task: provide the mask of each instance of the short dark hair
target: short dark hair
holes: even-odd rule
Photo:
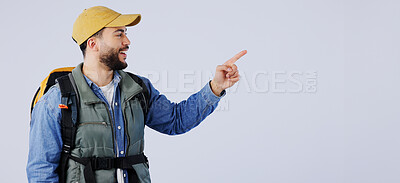
[[[90,37],[86,40],[79,46],[81,50],[84,57],[85,57],[87,45],[87,40],[91,38],[92,37],[96,37],[100,38],[102,37],[102,33],[104,29],[103,27],[102,29],[97,32]]]

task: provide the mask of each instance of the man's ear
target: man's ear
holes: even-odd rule
[[[87,42],[87,48],[93,51],[97,51],[99,50],[99,46],[98,42],[99,40],[95,38],[97,37],[92,37],[88,39]]]

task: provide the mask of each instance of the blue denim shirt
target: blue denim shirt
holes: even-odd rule
[[[26,169],[29,182],[58,182],[58,176],[56,172],[60,157],[62,146],[61,129],[60,125],[61,115],[61,110],[58,106],[61,102],[61,95],[59,87],[52,87],[38,102],[35,106],[32,113],[30,134],[29,141],[29,151],[27,167]],[[211,90],[209,82],[198,92],[192,95],[186,100],[176,103],[170,101],[156,89],[153,86],[147,78],[139,76],[143,81],[149,90],[150,96],[149,102],[150,108],[144,123],[149,127],[161,133],[172,135],[185,133],[198,125],[210,114],[215,110],[221,97],[217,97]],[[121,79],[118,73],[114,71],[114,86],[115,88],[114,101],[119,104],[114,105],[114,111],[109,105],[110,114],[114,113],[115,119],[113,119],[116,126],[121,126],[121,130],[115,129],[122,133],[114,132],[117,144],[115,152],[125,151],[127,140],[124,133],[124,124],[122,112],[119,106],[120,100],[120,93],[118,85]],[[100,88],[89,79],[85,77],[88,84],[96,95],[108,105],[108,103]]]

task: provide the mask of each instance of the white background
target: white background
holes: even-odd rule
[[[1,35],[1,110],[2,124],[0,130],[0,176],[1,182],[26,182],[26,167],[28,147],[30,101],[40,83],[52,69],[65,66],[75,66],[82,61],[81,51],[71,38],[72,24],[83,9],[97,5],[104,5],[122,13],[142,13],[142,22],[127,31],[132,44],[128,54],[129,71],[145,75],[149,73],[159,73],[160,79],[150,78],[155,86],[172,100],[178,102],[187,98],[190,94],[179,89],[182,83],[179,73],[195,73],[184,77],[194,79],[200,73],[214,72],[216,66],[223,63],[239,51],[247,49],[249,53],[237,62],[242,77],[235,92],[229,91],[223,100],[225,108],[215,111],[201,125],[184,135],[170,136],[160,134],[150,129],[146,129],[146,153],[150,159],[150,169],[153,182],[199,183],[204,182],[338,183],[400,183],[399,113],[400,91],[400,2],[395,0],[374,1],[370,0],[301,0],[261,1],[213,0],[191,1],[176,0],[130,1],[19,1],[0,1]],[[305,92],[305,73],[311,71],[316,73],[316,92]],[[195,80],[184,87],[197,92],[208,80]],[[300,88],[287,78],[296,79],[304,87],[301,91],[289,92]],[[259,89],[268,86],[269,90],[264,92]],[[161,73],[168,73],[167,79]],[[168,88],[162,86],[167,82]]]

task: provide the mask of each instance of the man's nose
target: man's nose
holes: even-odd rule
[[[131,43],[128,37],[126,35],[124,36],[123,45],[130,45]]]

